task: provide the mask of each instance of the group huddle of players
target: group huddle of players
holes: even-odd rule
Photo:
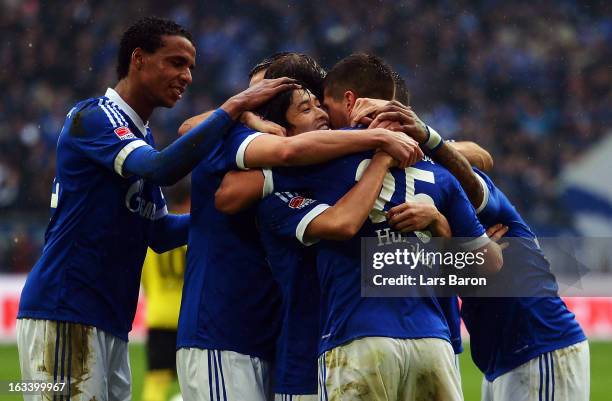
[[[53,184],[51,217],[42,256],[29,275],[21,297],[17,329],[22,379],[68,382],[68,399],[129,400],[132,394],[126,343],[137,304],[141,267],[148,245],[158,253],[188,244],[187,261],[178,327],[176,362],[181,391],[185,400],[463,400],[456,354],[461,353],[460,314],[470,334],[472,358],[483,373],[482,400],[589,400],[589,362],[587,338],[556,292],[556,284],[535,237],[508,199],[479,168],[491,168],[487,153],[474,144],[446,142],[434,129],[422,123],[410,106],[405,84],[381,58],[359,53],[341,60],[327,73],[309,56],[293,53],[278,54],[254,67],[249,88],[229,99],[218,110],[188,119],[180,129],[182,136],[166,148],[157,152],[147,120],[156,107],[173,107],[190,83],[196,50],[190,33],[171,21],[145,17],[123,34],[119,48],[117,85],[103,96],[79,102],[69,112],[58,141],[56,178]],[[533,279],[551,289],[547,296],[512,298],[463,298],[460,311],[456,297],[361,298],[361,239],[383,228],[414,236],[414,231],[429,231],[434,237],[461,238],[464,249],[485,254],[483,270],[494,279],[518,283]],[[159,186],[170,185],[192,171],[192,202],[190,215],[169,215]],[[503,235],[522,238],[503,252],[495,241]],[[504,268],[504,259],[512,258],[513,271]]]

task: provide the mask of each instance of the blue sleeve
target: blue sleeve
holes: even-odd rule
[[[142,177],[156,184],[164,186],[173,184],[186,175],[203,159],[209,154],[222,139],[233,122],[227,113],[221,109],[217,109],[212,115],[161,151],[156,150],[149,146],[139,147],[127,155],[123,167],[124,172]]]
[[[101,99],[89,101],[79,107],[74,108],[68,115],[70,127],[68,131],[73,145],[77,150],[95,162],[122,176],[122,168],[125,158],[135,149],[149,146],[145,141],[134,135],[128,127],[127,123]]]
[[[445,210],[443,213],[447,219],[451,228],[452,236],[464,239],[463,247],[469,249],[477,249],[487,244],[489,240],[483,227],[477,217],[475,210],[457,179],[448,172],[449,186],[449,195],[446,204]]]
[[[257,132],[243,124],[236,124],[230,131],[227,136],[224,143],[225,157],[229,167],[229,169],[241,169],[246,170],[247,169],[245,162],[245,155],[246,149],[252,140],[259,136],[264,134],[260,132]]]
[[[187,244],[190,219],[190,214],[175,215],[171,214],[167,214],[167,215],[154,221],[150,228],[149,245],[156,253],[162,253]]]
[[[298,240],[305,245],[313,245],[316,241],[305,240],[304,235],[309,223],[329,207],[328,205],[306,197],[294,192],[275,192],[264,199],[259,203],[257,213],[258,219],[258,223],[262,229],[269,231],[282,238],[293,238]]]
[[[304,166],[278,167],[268,170],[264,169],[265,182],[267,193],[289,191],[307,192],[320,201],[335,203],[338,199],[352,188],[357,180],[356,175],[360,165],[373,156],[373,152],[361,152],[314,165]]]
[[[321,191],[328,187],[343,183],[337,181],[339,176],[332,173],[331,164],[320,164],[322,165],[290,167],[279,167],[271,169],[262,169],[265,178],[264,185],[264,196],[268,195],[274,192],[288,192]]]
[[[499,218],[502,206],[501,193],[486,174],[474,167],[474,170],[481,183],[483,189],[484,195],[483,203],[479,207],[477,211],[479,219],[487,226],[499,223]]]

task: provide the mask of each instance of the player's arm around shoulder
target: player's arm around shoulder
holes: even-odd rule
[[[413,164],[422,158],[423,154],[419,147],[417,142],[402,134],[380,128],[376,129],[356,130],[349,131],[345,130],[336,131],[324,130],[313,131],[290,137],[283,137],[275,135],[261,135],[250,141],[244,151],[244,160],[246,167],[273,167],[307,165],[321,163],[343,156],[369,150],[380,149],[388,153],[396,159],[401,167],[406,167]]]
[[[384,178],[389,168],[393,167],[396,162],[392,157],[383,152],[377,152],[363,175],[350,191],[344,195],[341,199],[310,222],[305,231],[305,236],[308,240],[319,239],[343,241],[351,239],[357,234],[365,222],[380,192]]]

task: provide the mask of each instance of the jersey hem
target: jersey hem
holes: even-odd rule
[[[320,239],[316,238],[310,239],[306,239],[304,238],[306,230],[309,224],[317,217],[330,207],[329,205],[325,204],[319,204],[307,213],[300,221],[296,228],[295,235],[298,240],[305,246],[310,246],[318,243]]]
[[[480,205],[476,209],[476,213],[477,215],[483,211],[487,205],[489,200],[490,192],[488,187],[485,181],[484,180],[478,173],[474,172],[477,178],[480,183],[483,190],[483,199]]]
[[[449,338],[441,334],[426,334],[404,335],[383,334],[379,333],[372,333],[370,334],[361,334],[349,337],[344,340],[340,340],[328,343],[324,346],[320,347],[318,357],[322,356],[326,352],[330,351],[334,348],[344,345],[348,343],[362,338],[371,337],[380,337],[405,340],[406,339],[414,339],[435,338],[443,340],[447,342],[452,346]]]
[[[203,350],[207,350],[230,351],[235,352],[244,355],[261,359],[267,362],[272,362],[274,358],[273,353],[268,354],[259,352],[250,352],[244,349],[239,349],[236,347],[230,347],[218,344],[211,344],[205,345],[199,342],[186,342],[178,341],[176,347],[177,352],[180,349],[195,348]]]
[[[112,328],[94,321],[66,316],[60,314],[51,316],[45,312],[25,311],[19,311],[16,319],[27,319],[44,320],[75,323],[96,327],[96,328],[116,337],[126,342],[129,341],[128,333],[120,332]]]
[[[246,150],[248,146],[253,140],[259,136],[264,135],[264,133],[259,132],[255,132],[255,133],[248,135],[240,145],[237,151],[235,161],[238,168],[244,170],[250,169],[245,165],[245,158]]]
[[[317,394],[317,390],[316,388],[313,390],[300,390],[302,389],[295,390],[277,391],[275,388],[274,393],[275,397],[277,395],[282,397],[283,395],[292,396],[316,396]]]
[[[514,363],[512,367],[501,369],[499,371],[492,374],[483,374],[488,382],[492,382],[499,377],[521,366],[535,358],[546,353],[551,352],[571,346],[582,342],[587,341],[587,337],[583,334],[580,336],[573,337],[563,342],[559,342],[555,344],[544,347],[540,347],[529,353],[525,355],[525,357],[521,358],[520,362]]]

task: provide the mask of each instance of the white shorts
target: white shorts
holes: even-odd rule
[[[41,380],[47,382],[65,382],[72,401],[89,401],[93,399],[100,401],[127,401],[131,399],[131,377],[127,342],[94,327],[75,323],[30,319],[18,319],[16,327],[21,374],[22,380]],[[43,395],[24,395],[24,401],[53,399],[53,393],[46,393]]]
[[[498,377],[492,383],[483,378],[482,389],[482,401],[588,401],[590,390],[590,359],[588,342],[584,341],[567,347],[541,355],[514,369]]]
[[[185,401],[239,401],[243,400],[256,401],[269,401],[273,399],[273,394],[270,377],[271,370],[268,362],[250,356],[227,350],[213,350],[194,348],[182,348],[177,351],[177,373],[182,394]]]
[[[457,373],[458,377],[461,383],[461,377],[460,358],[460,354],[455,354],[454,357],[454,363]]]
[[[455,365],[455,357],[451,345],[446,341],[435,338],[413,339],[399,339],[380,337],[365,337],[335,348],[323,354],[319,359],[319,388],[321,400],[400,401],[432,400],[459,401],[463,400],[460,383]]]
[[[274,397],[274,401],[319,401],[319,398],[317,394],[301,394],[297,395],[293,394],[284,394],[276,393]]]

